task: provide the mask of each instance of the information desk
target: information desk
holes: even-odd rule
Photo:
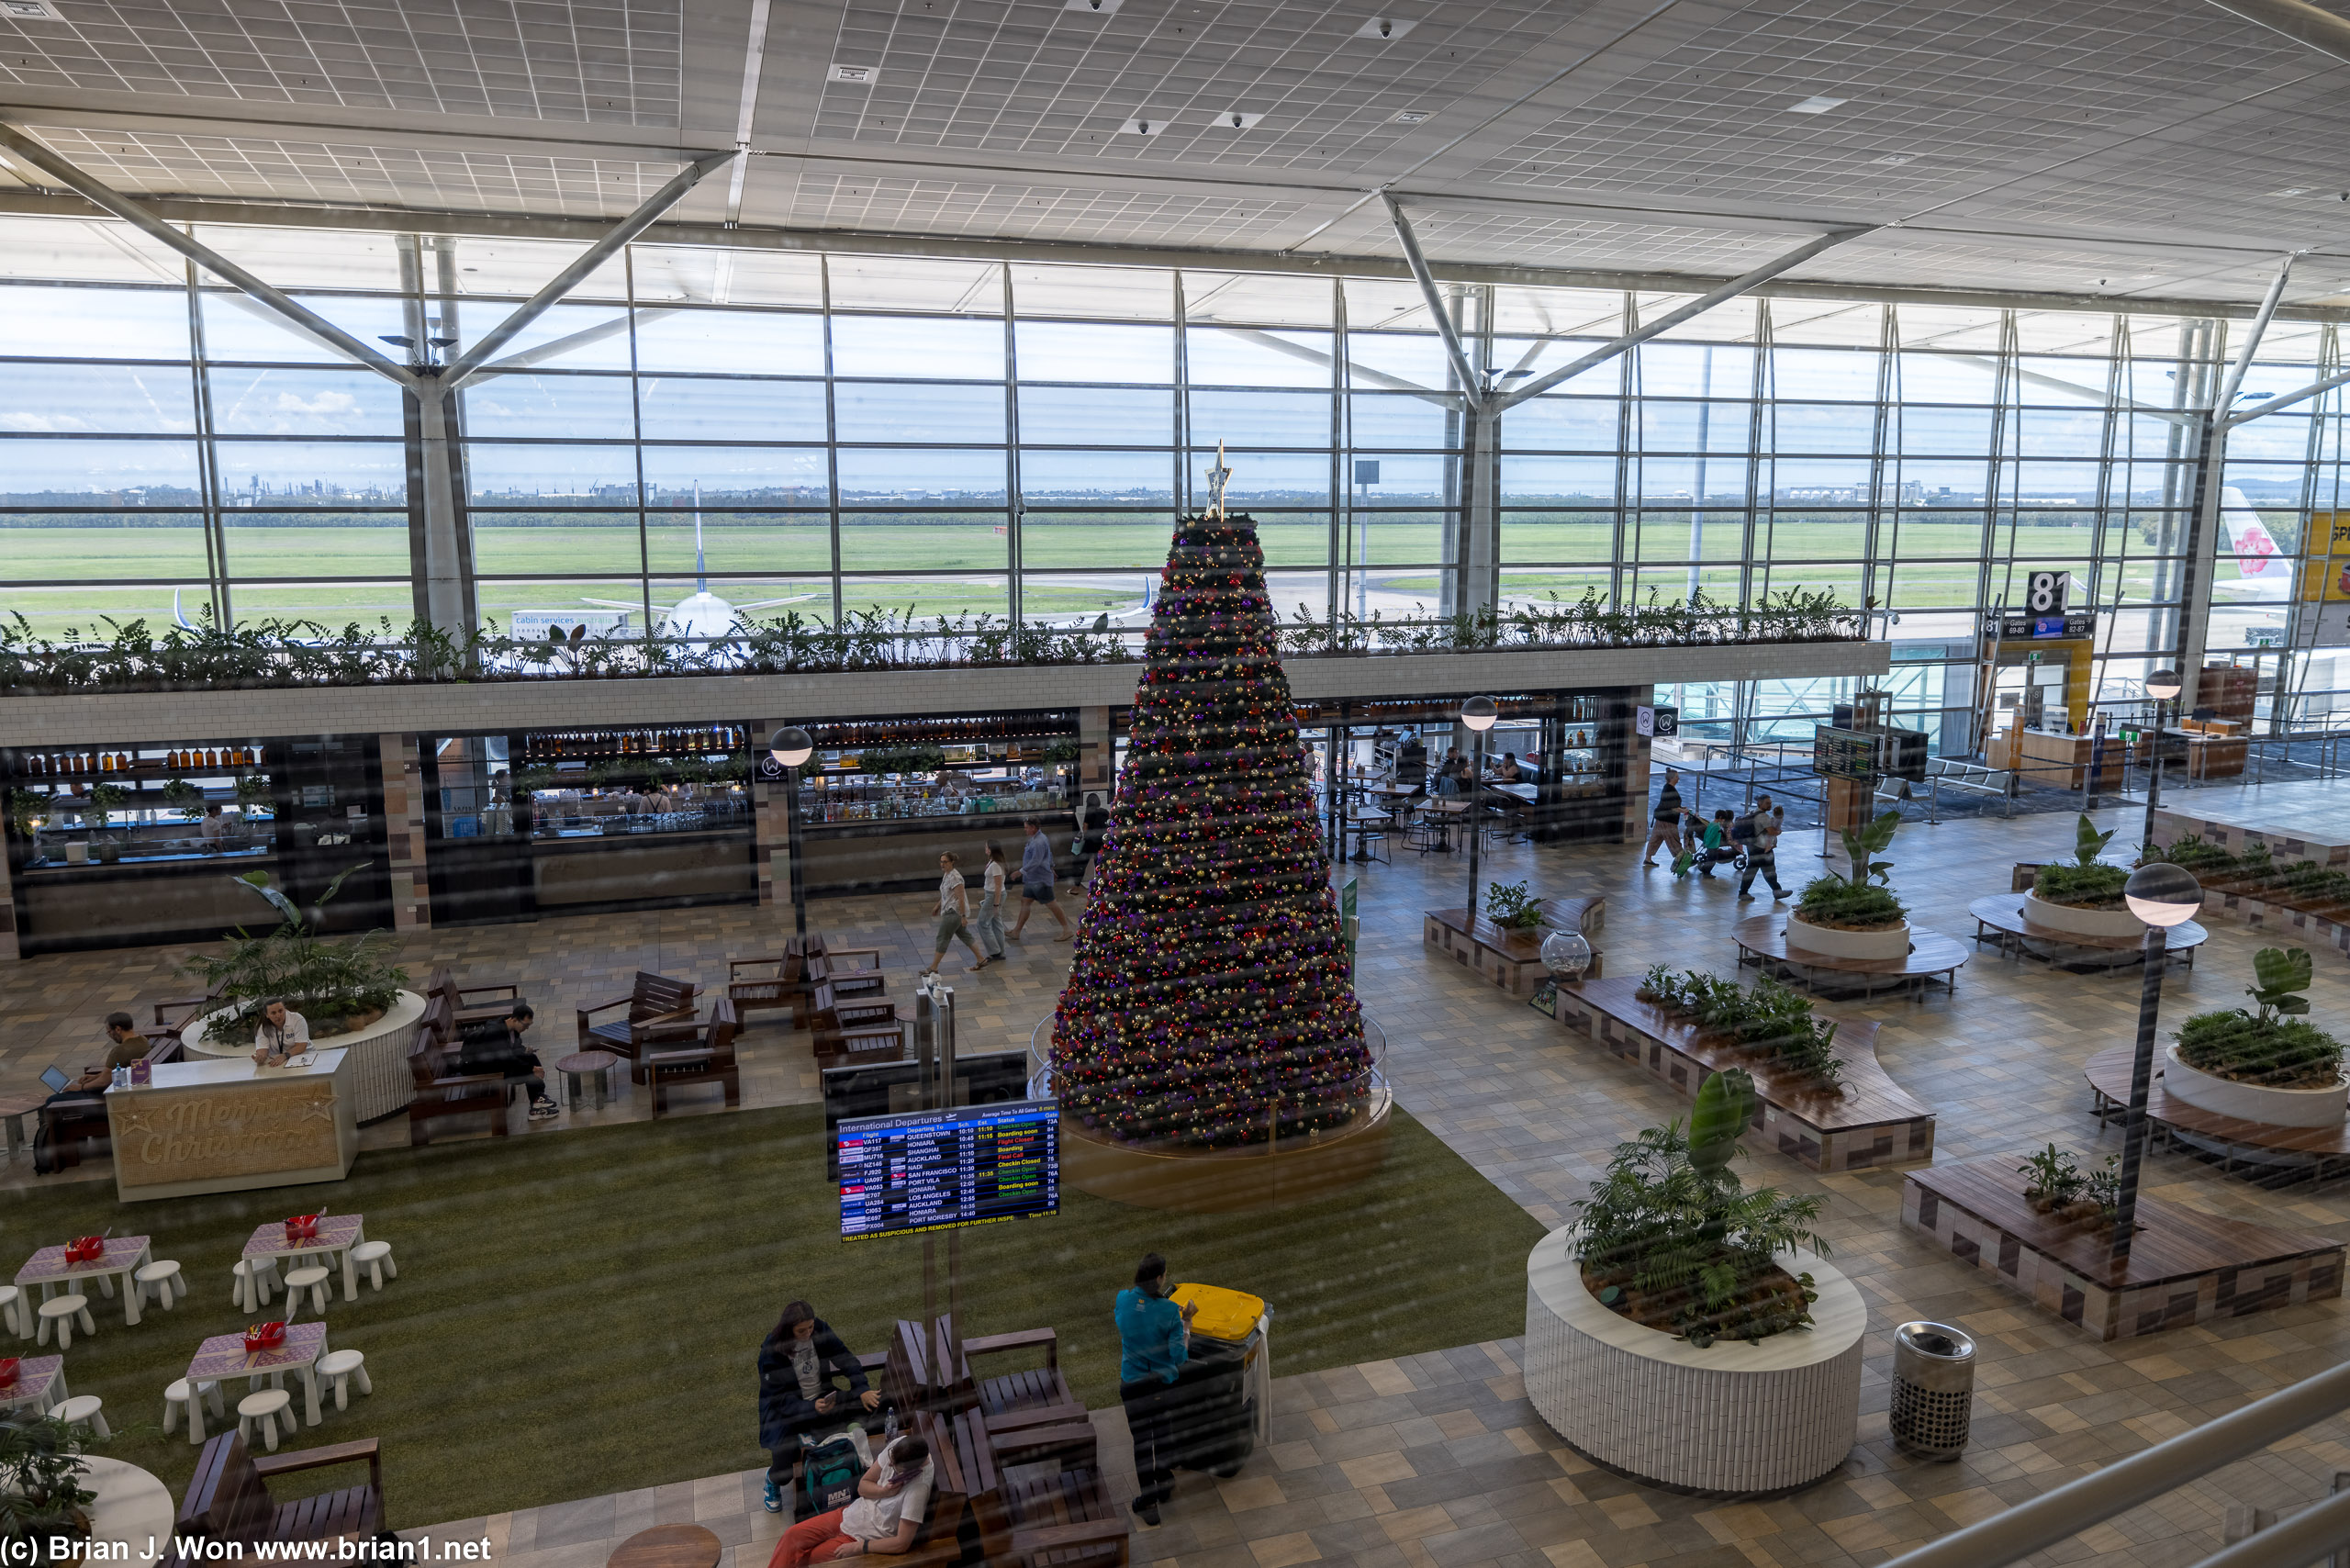
[[[123,1202],[342,1180],[358,1152],[351,1052],[326,1048],[308,1067],[262,1068],[248,1058],[189,1060],[157,1065],[150,1086],[110,1089],[106,1094],[118,1196]]]

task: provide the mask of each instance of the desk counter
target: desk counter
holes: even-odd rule
[[[150,1086],[111,1089],[106,1093],[118,1196],[123,1202],[341,1180],[347,1175],[358,1149],[351,1052],[339,1048],[318,1051],[308,1067],[269,1069],[243,1058],[172,1062],[156,1066]]]

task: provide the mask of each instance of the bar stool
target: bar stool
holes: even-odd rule
[[[284,1279],[290,1311],[306,1289],[312,1293],[314,1312],[323,1315],[328,1303],[330,1271],[326,1267],[311,1262],[286,1271]]]
[[[176,1297],[183,1298],[189,1293],[178,1261],[170,1260],[157,1260],[139,1268],[133,1277],[133,1288],[140,1292],[139,1299],[143,1306],[149,1286],[153,1286],[159,1305],[166,1311],[171,1310]]]
[[[234,1300],[241,1311],[252,1312],[271,1300],[272,1291],[277,1281],[277,1265],[275,1258],[264,1256],[241,1260],[232,1269]]]
[[[274,1452],[278,1447],[277,1417],[285,1417],[289,1437],[297,1428],[291,1410],[291,1395],[281,1388],[267,1388],[247,1394],[238,1403],[239,1432],[242,1436],[249,1423],[256,1427],[267,1449]]]
[[[78,1395],[64,1400],[50,1412],[52,1417],[70,1427],[86,1424],[97,1439],[107,1439],[112,1435],[102,1413],[102,1399],[94,1395]]]
[[[349,1256],[354,1267],[367,1269],[374,1288],[380,1292],[384,1287],[386,1274],[396,1280],[399,1275],[392,1256],[391,1244],[381,1240],[367,1240],[351,1249]]]
[[[45,1346],[49,1341],[51,1324],[55,1326],[59,1350],[71,1349],[73,1325],[78,1321],[84,1335],[95,1335],[95,1322],[89,1310],[88,1298],[80,1294],[64,1294],[41,1304],[38,1310],[39,1323],[37,1342]]]
[[[191,1389],[188,1380],[184,1378],[173,1382],[166,1389],[162,1429],[166,1435],[173,1431],[180,1413],[187,1408]],[[207,1381],[196,1386],[195,1393],[205,1400],[217,1418],[225,1416],[224,1402],[219,1384],[217,1381]],[[190,1441],[199,1443],[203,1440],[196,1434],[201,1429],[197,1423],[190,1421]]]
[[[316,1364],[316,1376],[331,1383],[335,1406],[338,1410],[348,1409],[348,1385],[354,1382],[363,1395],[372,1395],[372,1383],[364,1367],[364,1353],[354,1350],[344,1350],[330,1352],[320,1358]]]
[[[6,1327],[19,1338],[29,1338],[33,1331],[29,1304],[26,1301],[21,1288],[12,1285],[0,1286],[0,1318],[5,1318]]]

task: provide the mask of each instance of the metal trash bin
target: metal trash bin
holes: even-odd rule
[[[1173,1467],[1204,1472],[1225,1478],[1237,1474],[1270,1422],[1270,1309],[1256,1296],[1211,1286],[1185,1282],[1169,1294],[1179,1305],[1197,1303],[1200,1308],[1192,1322],[1187,1360],[1166,1398]]]
[[[1969,1441],[1976,1348],[1971,1337],[1956,1327],[1915,1320],[1895,1329],[1889,1432],[1898,1449],[1919,1458],[1953,1461],[1961,1455]]]

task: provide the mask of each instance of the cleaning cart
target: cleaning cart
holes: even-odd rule
[[[1175,1466],[1227,1477],[1237,1474],[1259,1440],[1270,1442],[1271,1407],[1270,1336],[1271,1310],[1262,1299],[1241,1292],[1195,1283],[1182,1283],[1169,1294],[1179,1306],[1195,1305],[1187,1361],[1171,1392],[1170,1423]]]

